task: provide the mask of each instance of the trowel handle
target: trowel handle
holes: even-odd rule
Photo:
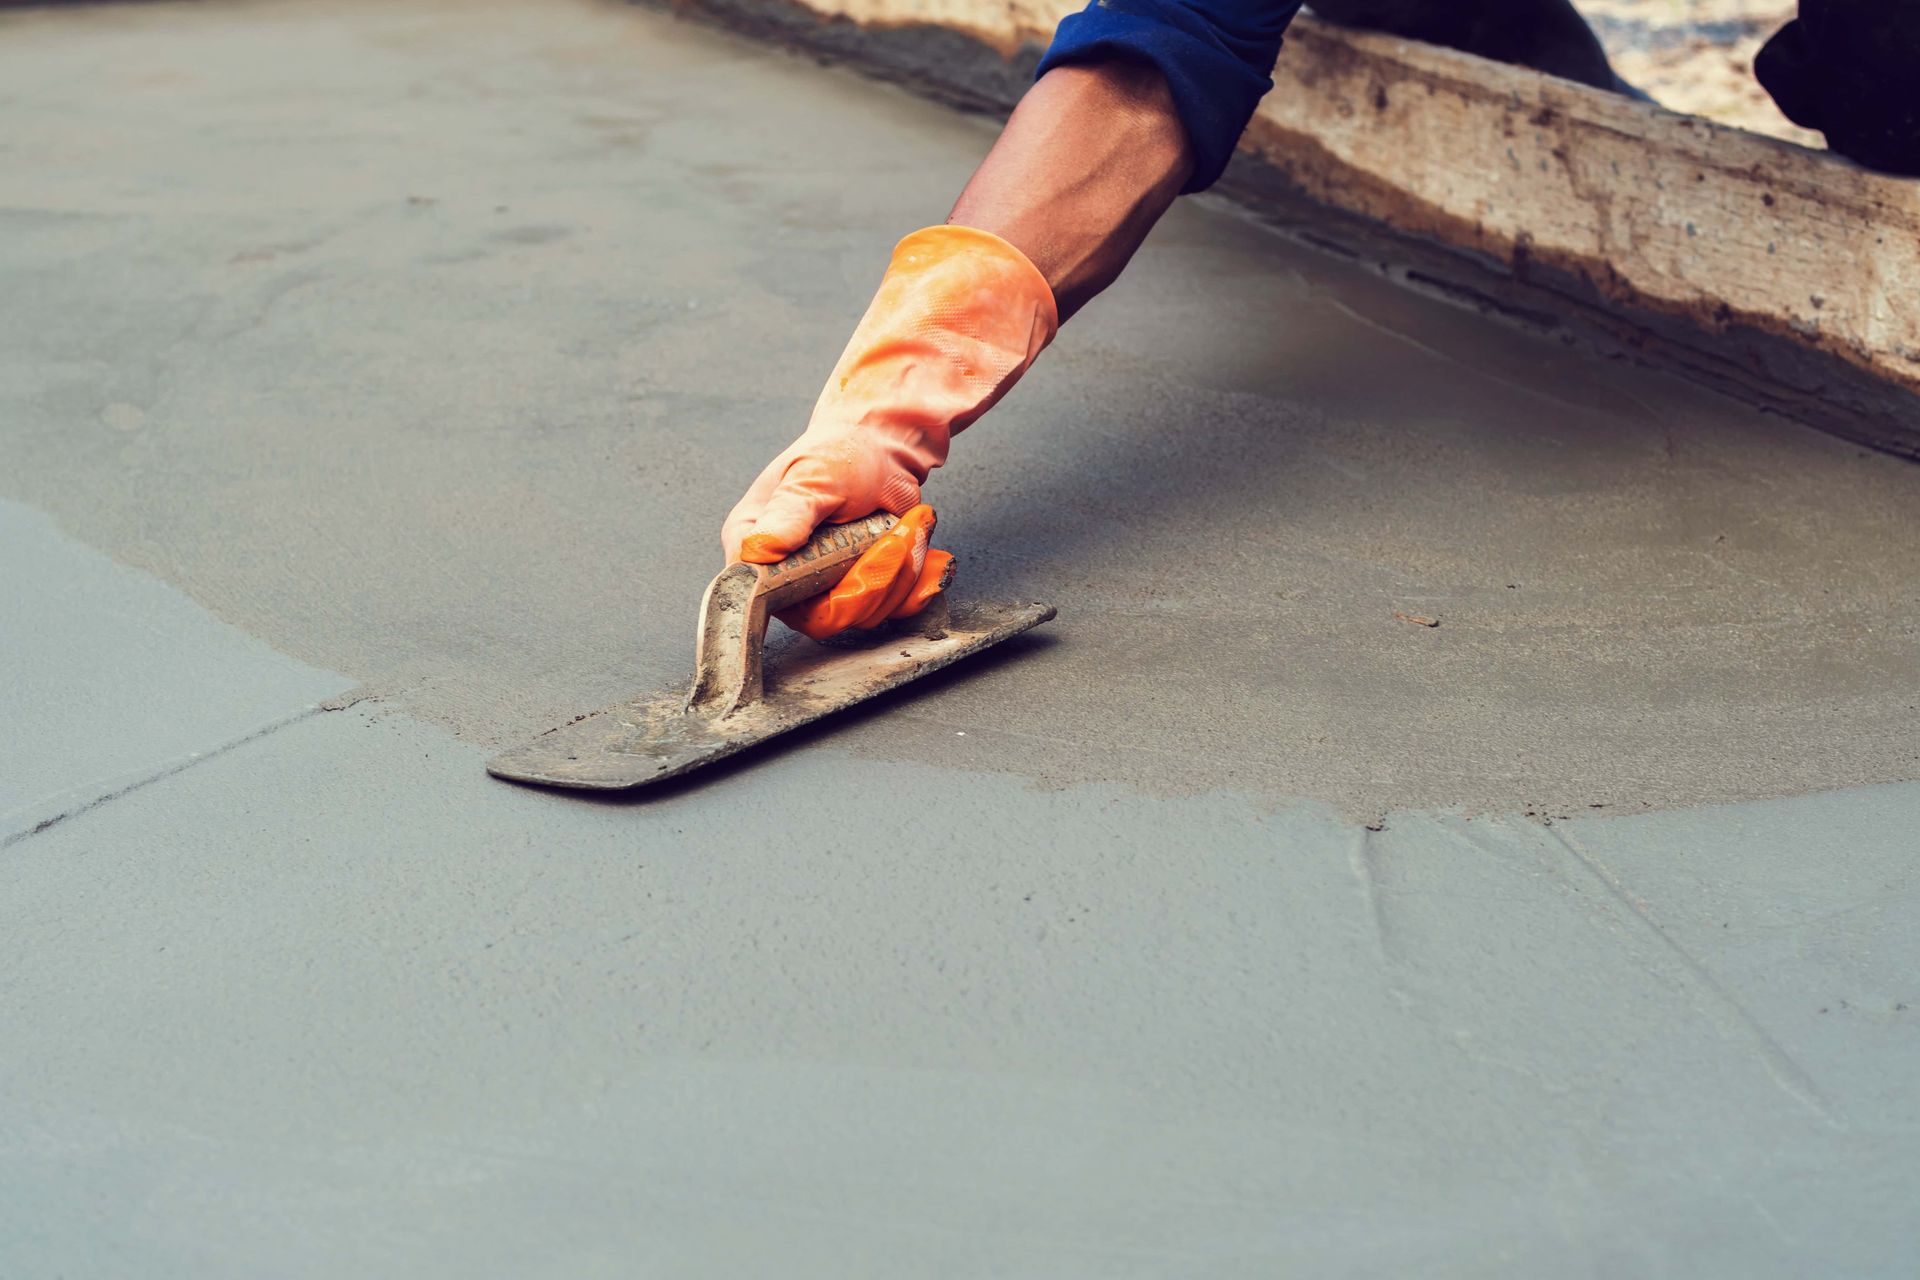
[[[775,612],[810,598],[834,587],[861,555],[898,522],[899,517],[883,511],[848,523],[821,525],[806,543],[780,562],[760,567],[758,594],[765,599],[767,610]]]
[[[696,675],[687,700],[687,710],[715,720],[754,704],[761,696],[763,647],[769,615],[833,588],[863,553],[899,521],[896,515],[880,513],[848,523],[820,526],[808,542],[780,562],[771,565],[731,564],[711,583],[703,600],[696,649]]]

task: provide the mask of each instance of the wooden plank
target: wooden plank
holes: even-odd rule
[[[1269,93],[1250,125],[1224,191],[1278,209],[1297,197],[1446,252],[1414,274],[1498,313],[1556,316],[1577,334],[1605,334],[1645,356],[1853,438],[1920,457],[1920,183],[1865,171],[1840,157],[1447,49],[1333,26],[1303,14],[1292,27]],[[849,57],[940,96],[977,106],[1010,107],[1060,17],[1080,7],[1069,0],[682,0],[675,6]]]
[[[1407,231],[1504,260],[1517,272],[1558,267],[1614,302],[1686,317],[1711,332],[1747,325],[1835,355],[1908,387],[1920,390],[1920,183],[1868,172],[1839,157],[1449,50],[1302,20],[1282,57],[1278,86],[1263,104],[1243,144],[1309,196]]]

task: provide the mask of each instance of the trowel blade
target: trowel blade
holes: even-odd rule
[[[506,780],[572,789],[627,790],[673,778],[924,676],[1054,618],[1056,609],[1046,604],[954,603],[946,629],[936,637],[886,629],[869,634],[853,646],[815,644],[796,636],[780,652],[769,651],[762,700],[716,720],[685,712],[686,689],[676,688],[610,708],[548,731],[522,747],[503,752],[487,763],[488,772]]]

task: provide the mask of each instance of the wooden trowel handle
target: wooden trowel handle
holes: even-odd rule
[[[687,712],[717,719],[758,702],[763,688],[763,649],[770,614],[829,590],[843,578],[856,560],[899,520],[896,515],[880,513],[847,523],[820,526],[809,541],[782,561],[771,565],[731,564],[712,581],[703,598],[696,649],[696,672],[687,703]]]

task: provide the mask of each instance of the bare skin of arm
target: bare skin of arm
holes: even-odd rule
[[[1188,140],[1162,76],[1150,65],[1118,61],[1056,68],[1042,77],[1022,99],[992,150],[966,186],[948,222],[993,232],[1024,252],[1051,285],[1062,321],[1113,282],[1188,179],[1193,162]]]

